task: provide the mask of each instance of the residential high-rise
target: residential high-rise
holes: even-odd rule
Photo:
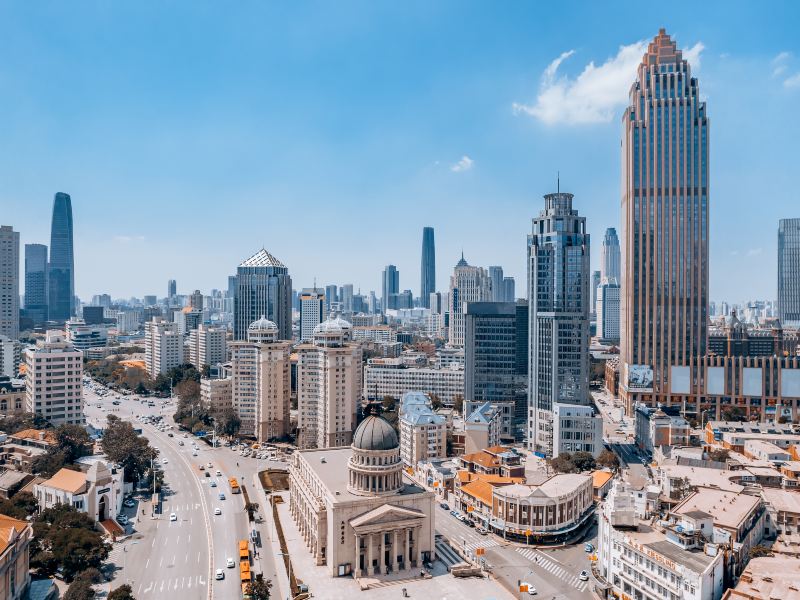
[[[595,310],[597,299],[598,288],[601,282],[601,271],[592,271],[591,286],[591,300],[590,311],[592,318],[596,318]]]
[[[176,280],[170,279],[168,282],[168,286],[167,298],[170,302],[174,299],[177,294],[177,289]]]
[[[0,335],[4,335],[16,340],[19,336],[19,232],[15,232],[11,226],[2,225],[0,229]]]
[[[183,364],[184,360],[183,336],[179,331],[176,323],[166,321],[162,318],[157,317],[145,323],[145,363],[148,376],[154,380],[160,373],[165,373],[170,369]]]
[[[385,266],[382,276],[382,309],[384,313],[387,309],[396,309],[396,296],[399,292],[399,272],[394,264]]]
[[[430,294],[436,291],[435,260],[435,250],[434,229],[431,227],[424,227],[423,232],[421,263],[421,277],[420,300],[423,307],[429,308],[429,302]]]
[[[607,228],[605,234],[602,245],[601,256],[601,267],[600,274],[601,282],[604,280],[615,280],[619,282],[621,275],[620,263],[621,259],[619,239],[615,228]]]
[[[32,319],[36,326],[48,320],[48,246],[40,244],[25,244],[25,315]]]
[[[16,378],[19,373],[19,366],[21,361],[22,343],[15,339],[12,339],[6,336],[0,335],[0,378],[4,377],[9,378]],[[2,399],[3,389],[0,387],[0,402]]]
[[[37,342],[36,346],[25,350],[26,411],[43,416],[55,426],[62,424],[83,424],[84,420],[82,391],[83,353],[67,342],[63,331],[47,331],[45,340]]]
[[[263,248],[255,254],[241,263],[237,270],[237,284],[235,301],[234,330],[234,340],[246,340],[249,325],[263,316],[277,324],[279,331],[279,339],[292,340],[291,315],[292,285],[287,267]]]
[[[315,328],[312,343],[302,344],[294,348],[298,355],[297,372],[298,423],[298,444],[302,449],[346,446],[350,444],[356,423],[356,414],[362,391],[362,352],[360,344],[351,342],[351,324],[338,317],[330,314],[328,319]]]
[[[532,233],[528,238],[529,358],[529,391],[528,446],[532,450],[550,457],[559,446],[559,441],[553,438],[553,413],[556,404],[586,404],[589,400],[588,377],[589,360],[590,258],[590,237],[586,232],[586,222],[572,206],[573,194],[559,192],[545,195],[545,208],[532,222]]]
[[[516,302],[515,291],[515,279],[512,277],[503,277],[503,302]]]
[[[211,366],[225,362],[227,358],[226,330],[218,327],[208,327],[200,323],[197,328],[190,331],[189,337],[187,342],[188,348],[188,362],[200,371],[206,365]]]
[[[455,267],[450,280],[449,311],[449,344],[456,347],[464,347],[465,320],[463,309],[466,302],[487,302],[491,300],[491,285],[489,277],[484,268],[469,265],[465,259],[462,252],[461,258]]]
[[[49,303],[48,316],[49,320],[66,322],[75,313],[73,233],[73,223],[71,199],[68,194],[60,192],[55,194],[53,207],[51,231],[49,275]]]
[[[616,279],[608,279],[604,278],[598,288],[596,306],[596,337],[606,342],[618,342],[620,337],[620,287]]]
[[[325,308],[326,314],[332,311],[334,308],[332,305],[339,302],[338,293],[337,294],[338,289],[336,285],[327,285],[325,288]]]
[[[504,278],[502,266],[488,266],[488,272],[491,285],[491,302],[504,302],[504,291],[503,282]]]
[[[709,175],[708,162],[709,126],[706,103],[701,100],[697,79],[691,77],[690,66],[665,30],[661,29],[648,47],[631,88],[629,104],[623,117],[621,206],[624,246],[622,261],[620,392],[629,415],[636,401],[673,403],[682,401],[680,396],[670,395],[669,380],[672,367],[690,364],[691,360],[706,355],[709,269]]]
[[[800,218],[792,218],[779,220],[778,239],[778,314],[781,324],[785,327],[800,327]]]
[[[326,303],[326,298],[324,292],[316,288],[304,288],[299,296],[300,306],[300,315],[299,340],[303,342],[311,340],[315,329],[325,318],[326,311],[325,307]]]

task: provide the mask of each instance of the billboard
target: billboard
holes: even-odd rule
[[[629,391],[644,392],[652,392],[653,388],[653,371],[651,365],[631,364],[626,364],[626,376],[627,388]]]
[[[781,369],[781,396],[784,397],[796,398],[800,397],[800,370],[790,369],[785,369]]]
[[[725,367],[708,367],[706,373],[706,393],[709,395],[725,395]]]
[[[742,394],[745,396],[757,396],[759,397],[763,395],[763,368],[748,367],[743,368],[742,385]]]
[[[672,366],[670,376],[670,392],[673,394],[691,394],[691,374],[690,367],[686,366]]]

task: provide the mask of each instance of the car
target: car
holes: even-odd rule
[[[168,464],[168,457],[167,459],[166,457],[162,459],[162,464]]]
[[[225,578],[224,571],[221,569],[217,569],[215,575],[215,579],[217,580],[221,580]]]
[[[179,446],[183,446],[184,444],[185,443],[181,440],[179,440],[178,443]]]
[[[537,593],[536,589],[532,584],[522,581],[524,582],[520,582],[520,590],[524,590],[523,589],[527,590],[528,595],[536,595]]]
[[[227,568],[235,568],[235,562],[233,558],[229,557],[230,558],[227,558],[226,564]]]
[[[578,576],[581,581],[587,581],[589,578],[588,572],[586,570],[582,570],[579,574],[579,576]]]
[[[207,463],[207,468],[212,469],[213,469],[213,464],[210,462]]]
[[[121,403],[120,401],[116,400],[115,400],[111,403],[114,405],[120,405]]]
[[[586,553],[592,553],[594,550],[594,546],[590,543],[586,543],[584,548]]]
[[[171,514],[170,512],[170,521],[177,521],[177,517],[176,513],[172,512]]]
[[[209,471],[206,471],[205,473],[205,477],[211,477],[211,475]]]
[[[451,510],[450,513],[453,516],[457,518],[459,517],[459,513],[455,510]]]
[[[476,532],[483,536],[487,535],[489,531],[482,527],[476,527]]]
[[[211,480],[210,485],[210,487],[217,487],[217,483],[216,480]]]
[[[449,511],[450,509],[449,505],[446,503],[441,503],[440,506],[442,509],[447,510]]]
[[[188,436],[187,432],[186,434],[185,432],[183,435],[184,438],[187,438]]]
[[[466,525],[472,528],[475,528],[475,524],[472,520],[465,516],[462,518],[462,522]]]
[[[223,502],[226,498],[224,493],[219,493],[219,497],[218,495],[219,500],[223,500]]]
[[[192,456],[196,457],[198,455],[196,451],[193,451]]]
[[[200,466],[199,464],[199,470],[201,471],[205,471],[205,467],[201,464]]]
[[[221,509],[218,507],[214,509],[214,515],[221,515],[222,513]]]
[[[135,502],[134,500],[129,498],[130,499],[126,499],[123,503],[124,506],[130,508],[134,507],[136,503]]]
[[[216,470],[216,476],[222,476],[222,474],[220,470]]]
[[[174,434],[170,432],[169,434],[168,432],[168,437],[174,437]]]
[[[117,515],[117,522],[122,525],[126,525],[128,523],[128,519],[126,515]]]

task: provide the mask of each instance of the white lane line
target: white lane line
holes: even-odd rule
[[[163,558],[162,556],[159,563],[159,567],[162,567],[163,565]]]
[[[148,567],[150,562],[150,558],[148,558],[146,562],[145,569],[145,571]]]
[[[173,555],[173,560],[171,564],[174,565],[176,561],[176,555]]]

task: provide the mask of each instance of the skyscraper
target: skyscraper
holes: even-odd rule
[[[170,279],[168,282],[168,289],[167,296],[168,300],[172,300],[177,294],[176,280]]]
[[[618,236],[615,228],[607,228],[602,244],[601,259],[601,282],[604,280],[614,280],[619,281],[621,276],[620,269],[620,246]]]
[[[670,396],[669,380],[671,367],[690,364],[691,358],[703,356],[707,349],[709,192],[708,156],[709,126],[705,101],[701,101],[698,83],[674,42],[662,28],[648,47],[631,88],[629,104],[623,117],[621,206],[624,246],[622,265],[620,392],[629,415],[635,401],[672,403],[682,401],[680,396]]]
[[[450,280],[449,309],[449,342],[452,346],[463,347],[465,338],[465,325],[464,304],[471,302],[491,302],[491,284],[487,272],[484,268],[469,265],[465,259],[462,251],[461,258],[455,267]]]
[[[587,404],[588,398],[590,278],[590,238],[586,231],[586,222],[572,206],[573,194],[560,192],[545,195],[545,208],[532,222],[532,233],[528,238],[529,358],[529,392],[528,445],[531,450],[550,456],[558,453],[560,441],[553,438],[553,413],[557,404]]]
[[[598,288],[601,282],[601,271],[592,271],[591,284],[591,299],[590,312],[593,319],[596,317],[596,313],[595,313],[597,300]]]
[[[512,277],[503,277],[503,302],[516,302],[515,293],[515,279]]]
[[[73,241],[73,223],[71,199],[68,194],[60,192],[55,194],[53,208],[51,230],[49,275],[49,319],[56,321],[67,321],[74,313],[74,264]]]
[[[596,311],[596,336],[604,341],[615,342],[619,341],[620,329],[619,323],[620,313],[620,287],[616,279],[611,279],[603,278],[601,283],[597,290]]]
[[[12,226],[2,225],[0,229],[0,334],[14,340],[19,337],[19,232],[15,232]]]
[[[341,303],[341,311],[348,313],[353,313],[353,301],[354,293],[353,284],[345,284],[342,286]]]
[[[326,308],[326,300],[325,295],[322,290],[315,288],[304,288],[299,295],[300,312],[299,340],[303,342],[311,340],[315,327],[325,320]]]
[[[436,291],[435,264],[435,252],[434,229],[431,227],[424,227],[423,232],[421,263],[421,277],[420,300],[423,307],[429,308],[429,304],[430,294]]]
[[[230,275],[227,279],[227,287],[226,296],[230,298],[235,298],[235,292],[237,281],[236,275]]]
[[[337,291],[338,289],[336,285],[327,285],[325,288],[325,308],[327,313],[330,313],[332,310],[332,304],[339,303],[338,293]]]
[[[237,285],[234,306],[234,340],[246,340],[249,325],[263,316],[277,325],[279,331],[278,338],[284,340],[292,340],[291,322],[292,283],[286,266],[263,248],[241,263],[237,270]]]
[[[25,314],[32,319],[35,325],[43,323],[48,320],[48,246],[40,244],[25,244]]]
[[[503,281],[504,279],[502,266],[489,266],[488,269],[489,278],[491,283],[491,302],[504,302],[504,292]]]
[[[396,309],[396,296],[399,292],[399,272],[394,264],[385,266],[382,276],[382,309],[384,313],[387,309]]]
[[[778,242],[778,314],[782,326],[800,327],[800,218],[792,218],[779,220]]]

